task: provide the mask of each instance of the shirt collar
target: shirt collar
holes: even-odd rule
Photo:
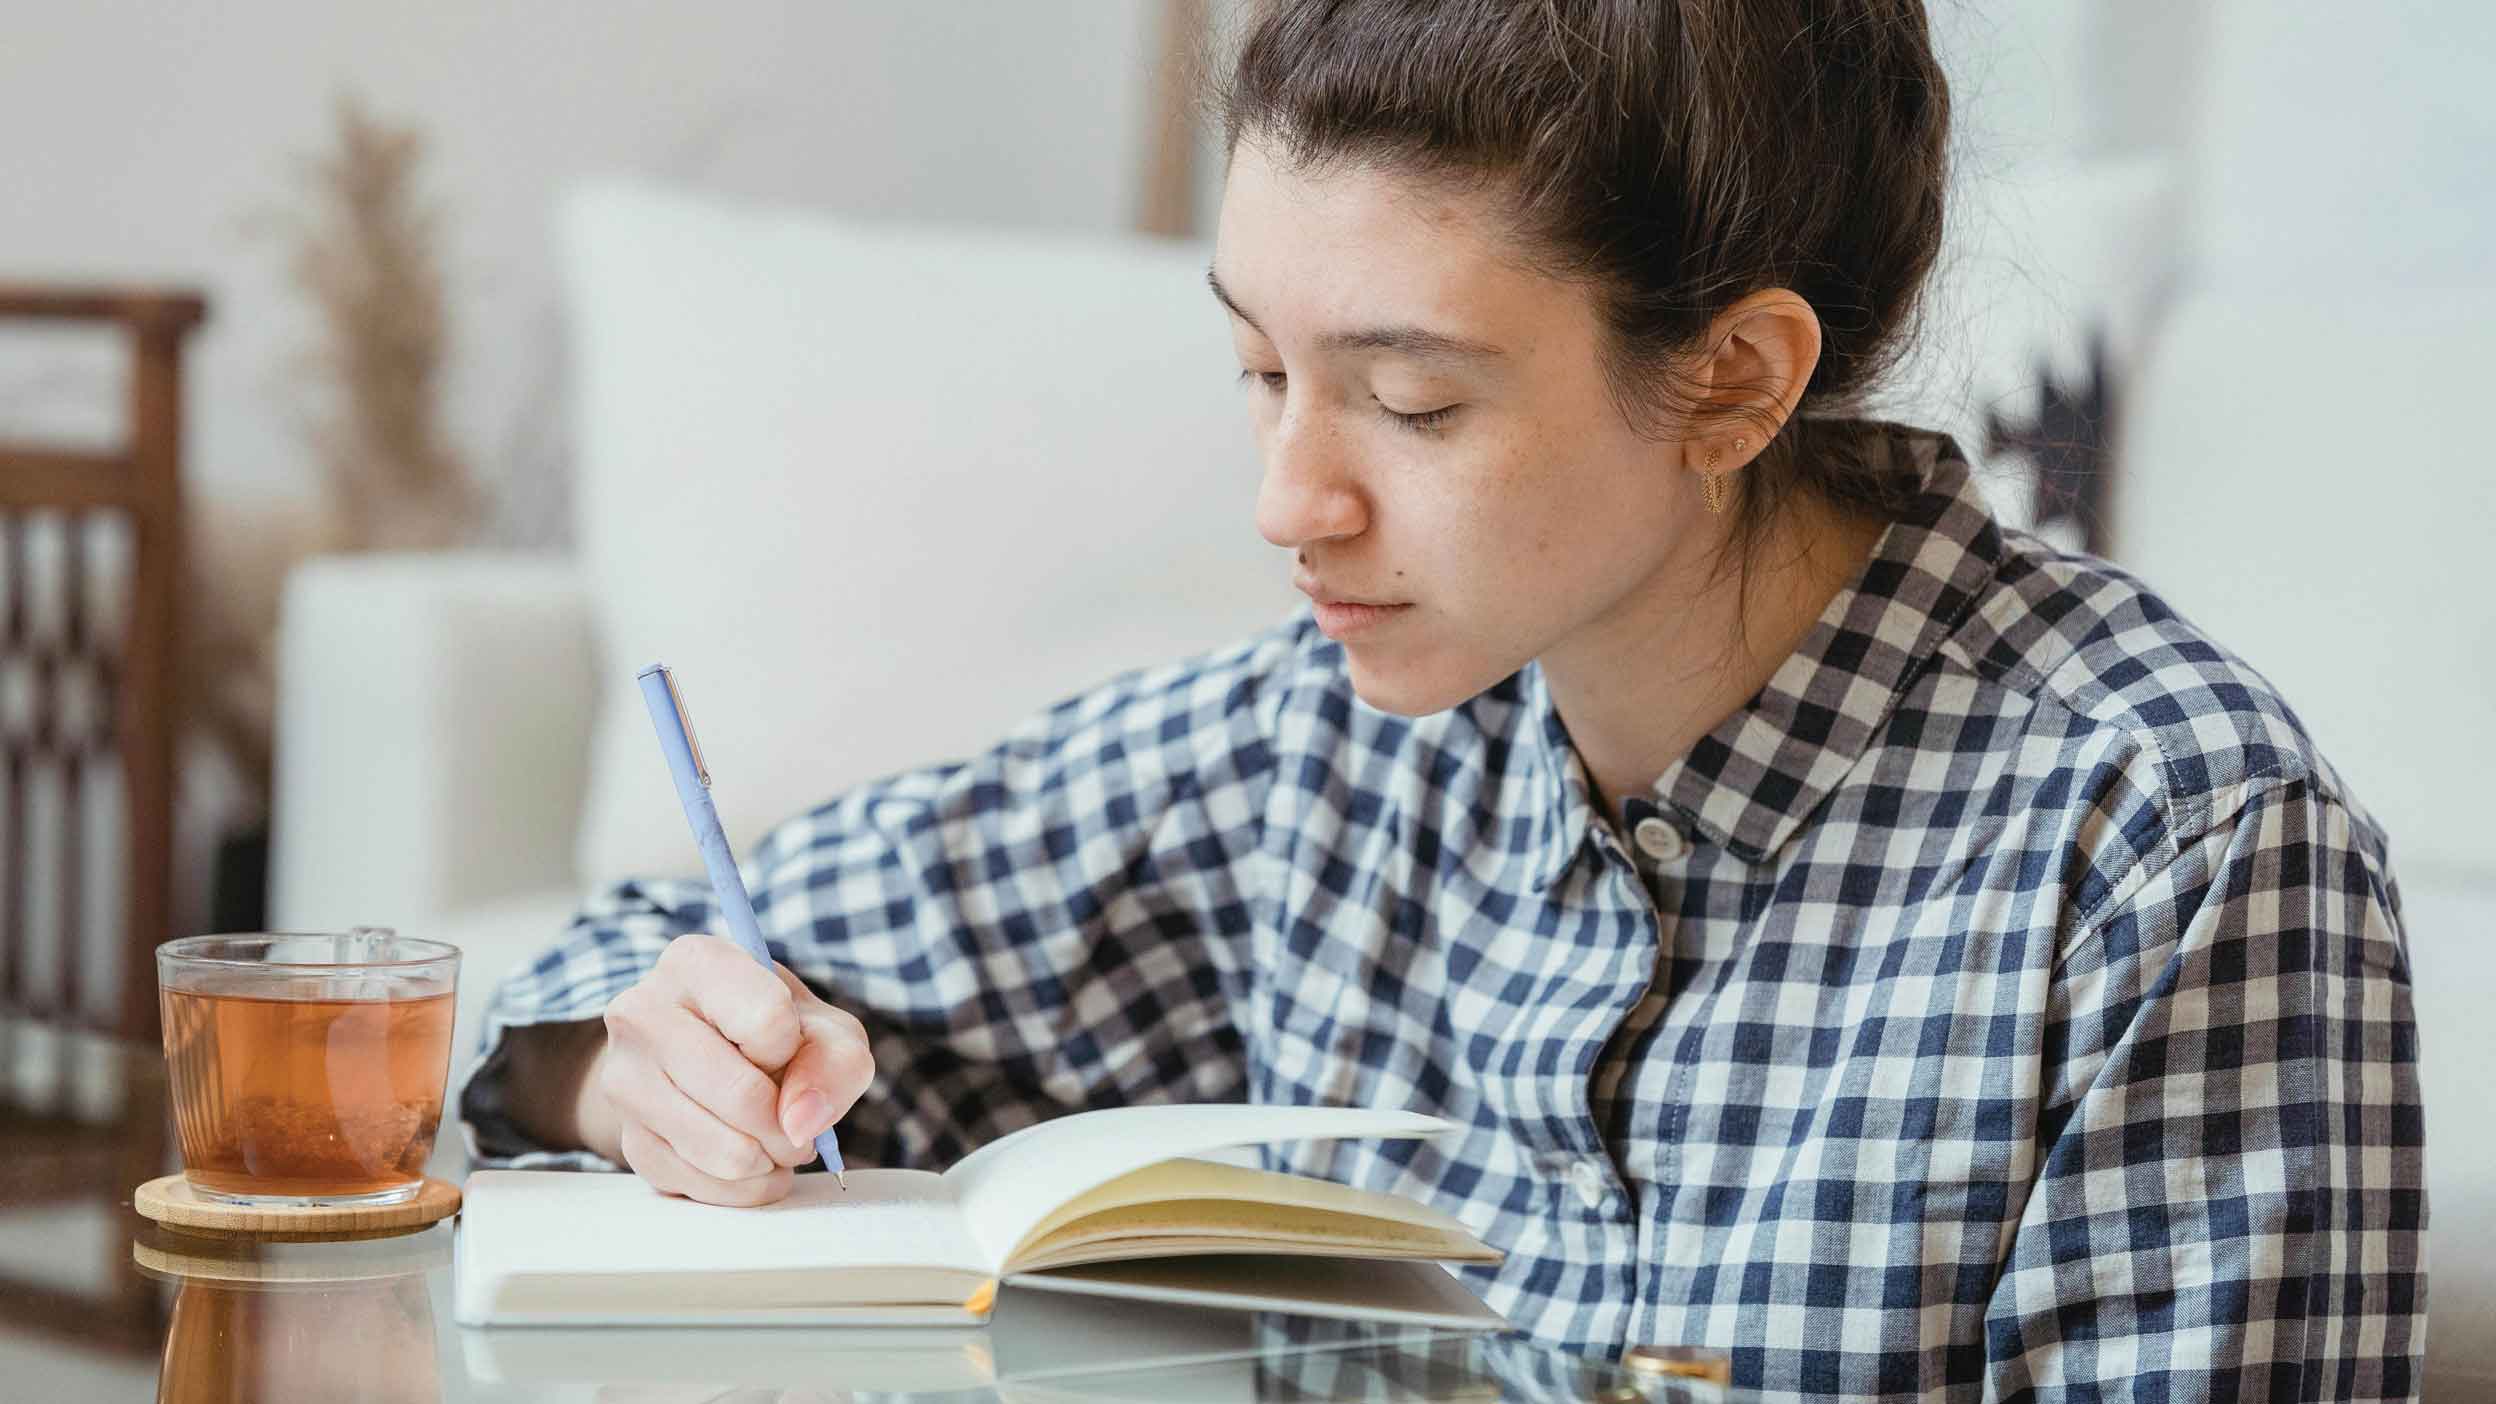
[[[1533,852],[1536,857],[1530,879],[1536,890],[1545,890],[1558,881],[1589,840],[1595,819],[1592,801],[1593,786],[1559,716],[1539,664],[1530,664],[1523,674],[1524,698],[1541,790]]]
[[[1830,601],[1811,631],[1748,704],[1729,716],[1662,774],[1646,798],[1679,816],[1702,839],[1721,845],[1748,863],[1762,861],[1783,847],[1861,757],[1905,693],[1974,604],[2002,560],[2002,532],[1960,449],[1946,433],[1892,425],[1875,442],[1903,468],[1911,465],[1922,485],[1917,496],[1882,535],[1865,569]],[[1589,785],[1537,665],[1526,680],[1549,799],[1539,830],[1535,885],[1543,889],[1559,879],[1585,846],[1595,821]]]

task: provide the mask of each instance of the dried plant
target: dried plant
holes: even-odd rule
[[[456,544],[473,532],[483,501],[466,463],[442,428],[440,409],[448,336],[438,210],[421,196],[417,180],[424,146],[416,129],[385,124],[350,96],[338,101],[336,146],[308,166],[309,208],[295,223],[290,275],[321,315],[322,339],[308,364],[322,406],[310,430],[341,549],[430,549]]]

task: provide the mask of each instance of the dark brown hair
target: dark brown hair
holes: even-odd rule
[[[1733,554],[1743,558],[1792,493],[1809,492],[1838,507],[1892,514],[1913,489],[1860,448],[1860,405],[1909,347],[1918,298],[1941,246],[1950,102],[1920,0],[1266,0],[1250,15],[1228,83],[1217,88],[1227,150],[1248,139],[1302,172],[1352,165],[1474,186],[1498,198],[1520,246],[1539,268],[1591,286],[1610,334],[1605,369],[1627,420],[1649,434],[1700,411],[1675,369],[1696,364],[1710,320],[1748,293],[1783,286],[1806,299],[1823,324],[1823,351],[1793,416],[1781,427],[1745,414],[1762,451],[1740,477]],[[1735,427],[1692,417],[1692,437]]]

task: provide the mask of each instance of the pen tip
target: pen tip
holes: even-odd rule
[[[840,1172],[836,1172],[836,1180],[843,1191],[846,1192],[846,1184],[845,1173]]]

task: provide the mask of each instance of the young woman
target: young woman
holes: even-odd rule
[[[831,1121],[859,1164],[940,1164],[1035,1118],[1112,1103],[1235,1098],[1425,1108],[1467,1128],[1438,1142],[1285,1147],[1274,1164],[1438,1202],[1509,1253],[1473,1283],[1521,1327],[1582,1350],[1646,1341],[1730,1347],[1744,1383],[1873,1397],[2408,1397],[2423,1332],[2421,1137],[2406,957],[2384,838],[2267,684],[2123,573],[2001,525],[1948,439],[1857,412],[1901,347],[1942,232],[1947,97],[1918,0],[1286,0],[1257,9],[1227,92],[1230,168],[1210,281],[1232,330],[1265,464],[1257,528],[1289,553],[1312,608],[1264,637],[1068,699],[976,759],[871,784],[777,827],[752,855],[748,881],[784,966],[776,978],[716,939],[703,884],[626,883],[500,991],[462,1111],[487,1163],[627,1165],[663,1190],[731,1205],[774,1200]]]

